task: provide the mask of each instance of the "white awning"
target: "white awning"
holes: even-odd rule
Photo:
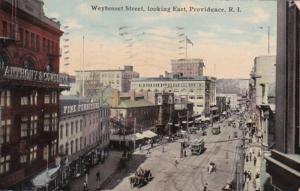
[[[182,121],[182,123],[186,123],[186,121]]]
[[[157,134],[149,130],[145,131],[141,134],[145,137],[148,138],[152,138],[157,136]]]
[[[125,135],[125,138],[124,137],[123,135],[112,135],[110,136],[110,140],[115,141],[123,141],[125,139],[125,141],[130,141],[139,140],[145,138],[141,133],[137,133],[135,134]]]
[[[57,171],[59,170],[60,166],[54,168],[47,170],[46,170],[36,176],[32,181],[32,183],[33,183],[35,187],[43,187],[48,185],[46,184],[48,184],[54,179],[55,179]]]
[[[298,0],[294,1],[298,9],[300,10],[300,1],[296,1]]]

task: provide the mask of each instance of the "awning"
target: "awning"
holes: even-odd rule
[[[125,141],[129,141],[140,140],[146,138],[140,133],[135,133],[137,134],[133,134],[125,135],[125,138],[124,137],[123,135],[112,135],[110,136],[110,140],[115,141],[123,141],[125,139]]]
[[[182,123],[186,123],[186,121],[182,121]]]
[[[145,137],[148,138],[152,138],[157,136],[157,134],[149,130],[145,131],[141,134]]]
[[[221,114],[226,115],[228,113],[225,111]]]
[[[294,1],[294,2],[299,10],[300,10],[300,1],[296,1],[298,0]]]
[[[201,121],[201,117],[197,117],[196,119],[195,117],[195,121]]]
[[[34,178],[33,177],[32,183],[33,183],[35,187],[43,187],[48,185],[51,181],[55,179],[56,175],[56,174],[60,168],[60,166],[54,168],[47,170],[46,170],[39,174]]]
[[[212,111],[218,110],[218,107],[216,106],[214,106],[209,109]]]

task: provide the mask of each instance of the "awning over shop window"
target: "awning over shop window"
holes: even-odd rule
[[[297,1],[294,1],[298,9],[300,10],[300,1],[296,0]]]
[[[43,187],[48,186],[46,185],[50,183],[50,182],[56,178],[56,174],[60,168],[60,166],[54,168],[47,170],[46,170],[36,176],[32,181],[32,183],[33,183],[35,187]]]
[[[141,133],[137,133],[135,134],[125,135],[125,141],[129,141],[140,140],[145,138]],[[124,136],[122,135],[111,135],[110,138],[110,140],[115,141],[122,141],[124,140]]]
[[[149,130],[145,131],[141,134],[145,137],[148,138],[152,138],[157,136],[157,134]]]

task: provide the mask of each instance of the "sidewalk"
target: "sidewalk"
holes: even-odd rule
[[[244,170],[251,173],[251,181],[248,177],[246,180],[244,188],[244,191],[252,191],[259,190],[260,188],[260,177],[256,178],[256,174],[258,173],[260,175],[262,155],[261,147],[260,144],[254,136],[252,139],[252,143],[248,144],[247,147],[248,147],[245,151],[245,155],[246,157],[248,154],[248,163],[245,156],[245,158],[244,165]],[[256,165],[254,165],[254,157],[256,157]],[[251,154],[251,161],[250,158],[250,152]],[[258,153],[260,153],[260,157],[259,155]]]
[[[90,168],[90,172],[88,176],[88,186],[91,191],[97,190],[96,189],[97,185],[100,184],[100,185],[116,171],[122,154],[122,152],[114,151],[110,151],[109,154],[108,159],[107,157],[105,161],[102,165],[101,163],[91,169]],[[86,178],[85,175],[77,179],[72,180],[70,183],[70,190],[75,191],[82,191],[83,189],[83,182]],[[100,175],[100,182],[97,183],[96,178],[96,174],[99,169]]]

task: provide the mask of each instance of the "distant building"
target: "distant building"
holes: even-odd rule
[[[210,116],[211,112],[211,107],[216,105],[216,88],[215,83],[216,79],[212,77],[198,76],[200,77],[193,77],[195,78],[189,77],[167,78],[163,77],[155,78],[136,78],[132,79],[131,86],[132,89],[138,92],[148,91],[155,92],[165,92],[174,93],[175,97],[175,101],[180,98],[187,98],[187,101],[194,103],[193,110],[193,115],[203,115]]]
[[[217,97],[226,97],[226,102],[228,107],[229,106],[228,110],[229,109],[233,109],[234,110],[239,108],[239,98],[238,94],[228,94],[230,93],[226,94],[224,93],[222,94],[217,94]]]
[[[127,96],[121,96],[119,92],[114,92],[118,95],[114,95],[114,99],[111,108],[111,118],[112,124],[115,124],[114,134],[115,133],[133,134],[135,130],[137,132],[142,132],[147,130],[151,130],[156,131],[156,123],[158,118],[159,110],[159,106],[154,103],[149,101],[145,99],[143,95],[137,95],[135,91],[130,91]],[[121,128],[117,125],[120,124],[122,129],[117,128]],[[116,131],[120,130],[120,132]]]
[[[237,94],[241,96],[245,96],[248,94],[249,88],[249,79],[217,79],[216,84],[216,88],[217,94]]]
[[[83,86],[84,84],[84,95],[87,97],[93,98],[95,100],[100,99],[102,95],[102,92],[107,88],[112,88],[120,91],[121,92],[128,92],[130,89],[130,82],[132,78],[138,78],[139,76],[138,72],[133,71],[133,66],[124,66],[124,69],[110,70],[94,70],[76,71],[76,92],[80,92],[80,96],[81,95],[83,94]]]
[[[267,171],[271,177],[270,181],[274,188],[274,190],[285,190],[298,191],[300,187],[300,119],[299,121],[300,106],[299,102],[300,98],[300,72],[299,49],[300,45],[299,36],[300,31],[299,24],[300,20],[299,16],[300,12],[300,6],[299,1],[281,0],[277,2],[277,24],[277,39],[276,80],[276,107],[275,144],[270,155],[265,155],[267,166],[266,164]]]
[[[192,77],[203,76],[203,73],[204,63],[202,59],[178,59],[176,60],[171,60],[171,73],[174,75],[179,74],[184,77]]]

